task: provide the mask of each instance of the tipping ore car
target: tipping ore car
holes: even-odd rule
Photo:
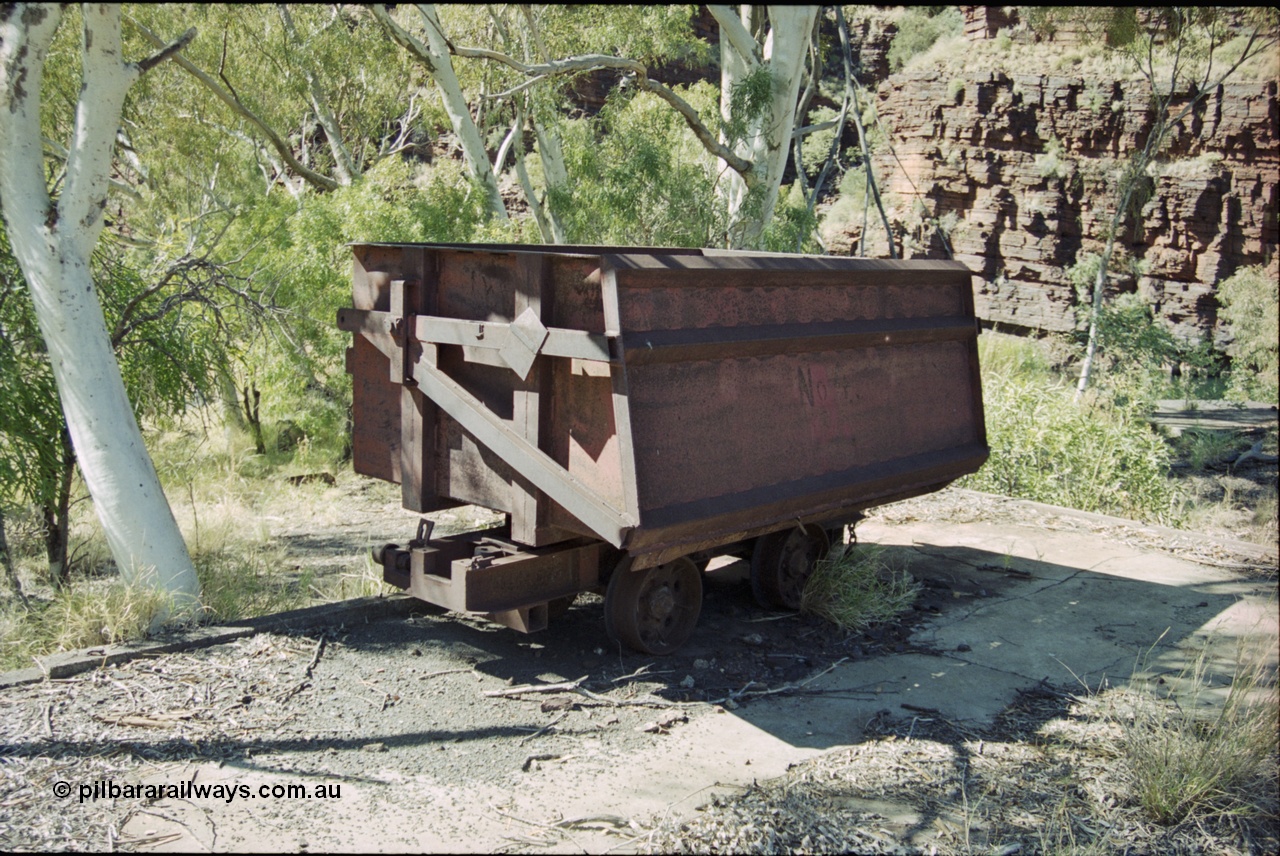
[[[506,514],[501,528],[433,539],[425,517],[414,540],[374,551],[387,582],[442,607],[479,614],[524,632],[541,629],[581,591],[603,592],[606,631],[632,648],[657,655],[673,651],[690,638],[701,610],[703,567],[713,555],[749,557],[753,592],[764,605],[795,609],[815,559],[868,507],[940,489],[987,459],[970,272],[958,262],[900,261],[707,250],[564,246],[365,243],[354,245],[353,307],[339,311],[339,327],[354,334],[346,368],[353,377],[354,470],[401,485],[404,508],[423,513],[468,503]]]

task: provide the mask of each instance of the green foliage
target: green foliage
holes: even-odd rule
[[[1137,294],[1131,293],[1118,296],[1103,307],[1099,317],[1098,349],[1114,363],[1122,364],[1131,369],[1157,369],[1163,364],[1177,360],[1183,348],[1164,325],[1155,319],[1150,305]]]
[[[261,415],[264,422],[293,421],[312,442],[338,455],[344,446],[350,389],[342,357],[351,338],[334,324],[338,308],[350,305],[350,252],[348,242],[464,242],[476,239],[484,214],[484,201],[453,160],[418,170],[400,158],[382,160],[352,185],[323,195],[307,195],[297,202],[276,194],[245,205],[223,240],[224,253],[241,257],[240,266],[280,306],[288,308],[284,335],[256,337],[238,358],[239,384],[252,384],[262,391]],[[516,237],[491,232],[491,239]]]
[[[909,60],[927,50],[941,37],[960,34],[963,30],[963,19],[958,7],[909,7],[898,21],[898,31],[889,48],[888,55],[891,71],[900,71]]]
[[[1169,365],[1184,362],[1201,369],[1210,369],[1213,363],[1212,348],[1206,343],[1188,343],[1177,340],[1163,323],[1155,318],[1151,307],[1138,293],[1120,294],[1103,305],[1098,316],[1098,338],[1095,371],[1100,383],[1123,395],[1152,398],[1163,388],[1163,374]],[[1080,255],[1078,263],[1065,271],[1076,291],[1078,312],[1077,340],[1081,348],[1085,346],[1092,303],[1092,292],[1101,260],[1098,254],[1089,253]]]
[[[194,26],[197,36],[183,54],[229,89],[272,129],[289,138],[301,160],[320,173],[331,174],[335,160],[318,123],[306,75],[313,75],[358,169],[363,171],[382,158],[384,145],[398,134],[401,119],[421,137],[448,125],[441,108],[409,97],[424,81],[424,74],[404,52],[387,43],[386,35],[365,9],[291,3],[288,8],[298,39],[291,38],[275,5],[189,4],[159,4],[132,6],[130,16],[163,37],[171,38]],[[130,94],[124,117],[153,175],[166,175],[166,182],[153,182],[149,189],[172,206],[202,204],[201,184],[214,174],[222,192],[246,190],[274,168],[254,140],[258,131],[174,63],[164,63],[143,76]],[[144,57],[155,50],[126,22],[127,54]],[[411,101],[423,110],[409,112]]]
[[[1024,9],[1025,20],[1032,31],[1043,39],[1052,39],[1059,30],[1067,28],[1080,32],[1086,40],[1102,42],[1113,48],[1129,46],[1142,35],[1142,29],[1138,21],[1135,6],[1032,6]]]
[[[769,108],[777,82],[768,65],[761,65],[743,78],[733,84],[730,94],[730,119],[724,126],[724,133],[730,146],[744,139],[751,125],[761,117]]]
[[[58,441],[65,427],[56,387],[24,279],[8,243],[4,225],[0,221],[0,403],[0,504],[15,505],[25,501],[48,507],[56,505],[58,478],[66,465],[63,444]]]
[[[781,187],[773,216],[761,240],[760,249],[773,252],[821,253],[821,248],[816,237],[818,219],[814,211],[810,210],[798,184]]]
[[[1043,153],[1035,156],[1034,167],[1038,175],[1045,178],[1069,179],[1074,170],[1074,165],[1071,160],[1067,158],[1065,148],[1060,140],[1055,137],[1051,137],[1045,142]]]
[[[963,480],[967,487],[1079,509],[1166,523],[1175,522],[1177,494],[1167,479],[1171,453],[1165,441],[1150,428],[1142,402],[1132,396],[1104,395],[1076,404],[1069,385],[1047,373],[1045,357],[1035,354],[1036,343],[1025,341],[1006,342],[985,335],[980,341],[986,423],[991,456],[980,472]]]
[[[1226,320],[1234,340],[1227,350],[1232,358],[1230,393],[1238,398],[1259,400],[1276,404],[1280,399],[1279,381],[1280,373],[1280,338],[1276,335],[1280,326],[1280,283],[1260,265],[1240,270],[1219,284],[1217,294],[1221,306],[1220,315]]]
[[[678,115],[653,94],[641,93],[611,99],[597,117],[564,122],[562,141],[566,167],[573,180],[563,191],[565,198],[553,200],[562,217],[570,243],[594,243],[630,246],[714,246],[721,242],[725,227],[724,216],[714,193],[715,164]],[[716,98],[714,87],[698,83],[682,95],[697,109],[709,113]]]
[[[803,142],[802,151],[802,163],[807,174],[811,177],[816,177],[824,166],[830,153],[832,144],[835,138],[836,127],[808,133]],[[833,108],[821,107],[810,112],[808,122],[815,125],[839,119],[839,110]]]

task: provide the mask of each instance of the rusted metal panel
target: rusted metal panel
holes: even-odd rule
[[[709,549],[804,522],[840,521],[871,505],[932,490],[979,467],[987,455],[969,271],[955,262],[871,260],[715,251],[492,245],[362,245],[355,247],[354,308],[341,323],[357,334],[349,365],[356,383],[357,470],[386,478],[415,427],[387,391],[396,357],[407,352],[404,369],[438,416],[433,469],[411,449],[425,480],[422,499],[473,502],[511,514],[514,540],[535,546],[583,536],[602,539],[631,553],[633,569],[654,566],[694,550]],[[378,312],[391,312],[396,280],[413,280],[415,264],[435,307],[405,322],[396,341]]]

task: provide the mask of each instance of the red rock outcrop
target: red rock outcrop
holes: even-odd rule
[[[906,256],[945,257],[945,242],[924,225],[932,219],[955,224],[948,237],[955,257],[972,267],[979,314],[987,321],[1022,328],[1062,332],[1074,328],[1077,298],[1065,272],[1086,253],[1101,251],[1101,239],[1115,205],[1115,174],[1128,154],[1145,143],[1154,118],[1145,81],[1093,81],[1064,77],[987,74],[960,80],[943,79],[937,71],[895,75],[878,88],[874,105],[892,137],[896,155],[878,154],[873,162],[899,229],[898,239]],[[1181,338],[1223,333],[1216,329],[1215,284],[1242,266],[1265,264],[1280,277],[1277,255],[1277,185],[1280,174],[1279,113],[1276,82],[1226,84],[1210,94],[1201,107],[1177,125],[1152,172],[1149,199],[1137,219],[1127,221],[1117,253],[1124,271],[1111,277],[1119,291],[1139,290]],[[1188,102],[1172,104],[1174,115]]]

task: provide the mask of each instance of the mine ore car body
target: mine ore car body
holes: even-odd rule
[[[612,637],[651,654],[672,651],[689,637],[701,608],[701,569],[712,555],[735,554],[751,560],[753,591],[766,605],[794,608],[813,562],[860,512],[875,505],[929,492],[977,469],[987,457],[970,274],[959,262],[899,261],[704,250],[512,245],[354,244],[353,307],[339,312],[339,325],[355,335],[346,366],[353,377],[354,470],[401,485],[404,508],[425,513],[465,503],[505,513],[502,528],[433,540],[426,522],[409,544],[376,551],[387,581],[423,599],[532,632],[582,590],[604,592],[606,626]]]

